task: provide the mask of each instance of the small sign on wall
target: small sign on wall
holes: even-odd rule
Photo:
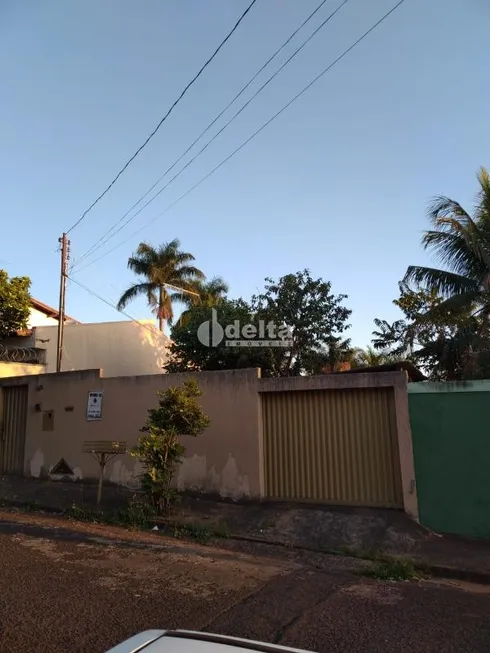
[[[92,391],[88,393],[87,416],[87,421],[100,420],[102,417],[102,411],[103,391]]]

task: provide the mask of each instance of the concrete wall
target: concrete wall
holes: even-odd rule
[[[211,427],[199,438],[184,438],[187,451],[177,479],[179,489],[195,490],[235,498],[261,498],[265,496],[264,481],[264,455],[262,402],[266,394],[324,390],[347,391],[365,388],[386,388],[394,393],[396,432],[401,474],[404,510],[417,518],[417,496],[415,488],[405,373],[399,372],[378,374],[328,375],[282,379],[260,379],[260,371],[254,369],[190,374],[163,374],[104,377],[99,369],[0,380],[0,385],[29,384],[24,473],[36,477],[47,475],[63,457],[78,478],[96,478],[99,467],[89,454],[82,453],[83,442],[89,440],[125,440],[129,449],[135,444],[149,408],[157,407],[157,392],[173,385],[181,385],[186,378],[195,377],[203,391],[202,406],[211,419]],[[127,454],[111,460],[106,470],[106,477],[116,483],[129,486],[137,484],[137,477],[141,470],[138,462]],[[103,405],[102,420],[88,421],[86,415],[88,395],[91,391],[103,391]]]
[[[32,307],[31,307],[27,326],[29,329],[34,327],[41,326],[57,325],[59,321],[54,318],[46,316],[45,314]]]
[[[0,378],[13,377],[29,375],[39,375],[45,373],[45,365],[24,363],[6,362],[0,361]]]
[[[169,338],[160,332],[151,321],[138,323],[131,321],[65,325],[64,332],[62,371],[69,371],[95,369],[102,369],[104,377],[139,375],[162,373],[168,352]],[[34,337],[36,346],[46,348],[46,372],[56,372],[57,326],[45,326],[35,328]]]
[[[146,418],[148,409],[157,406],[157,391],[180,384],[191,375],[182,374],[103,378],[94,370],[30,377],[25,456],[25,474],[37,477],[47,473],[63,457],[79,478],[97,477],[98,465],[89,454],[82,453],[82,443],[86,440],[126,440],[128,448],[135,444]],[[260,479],[259,406],[257,391],[258,370],[210,372],[195,375],[203,392],[202,406],[211,419],[211,426],[202,436],[183,438],[187,451],[177,479],[179,489],[188,489],[219,494],[224,497],[259,497],[261,493]],[[141,470],[138,462],[127,454],[115,458],[106,468],[106,477],[117,484],[134,485]],[[98,421],[86,421],[88,392],[101,390],[104,394],[102,419]],[[52,411],[54,422],[52,430],[43,430],[44,415]],[[12,381],[25,384],[26,378]],[[39,413],[34,409],[39,404]]]
[[[489,426],[490,404],[490,380],[469,382],[408,384],[408,395],[421,523],[433,530],[467,536],[490,538],[490,449]]]

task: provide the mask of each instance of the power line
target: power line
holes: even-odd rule
[[[87,292],[107,305],[120,313],[126,317],[140,326],[144,328],[154,335],[155,333],[156,327],[151,328],[146,324],[137,320],[123,310],[118,309],[116,305],[107,300],[83,284],[72,277],[68,277],[68,279],[83,289]]]
[[[192,192],[226,163],[259,134],[317,82],[349,53],[389,17],[397,9],[406,1],[400,0],[399,1],[340,55],[330,64],[325,68],[310,82],[286,104],[248,138],[244,141],[224,159],[183,194],[176,199],[161,212],[155,216],[145,224],[117,245],[106,252],[99,257],[83,266],[78,272],[94,264],[120,247],[174,207],[179,202]]]
[[[102,193],[98,196],[66,233],[69,233],[80,224],[86,216],[95,206],[109,191],[132,162],[140,153],[158,131],[162,125],[186,93],[216,56],[237,29],[240,24],[252,8],[257,0],[253,0],[239,18],[231,30],[219,45],[208,60],[204,64],[197,73],[185,87],[178,97],[169,108],[167,112],[143,143],[130,158],[121,169],[115,177]]]
[[[120,229],[107,238],[114,230],[149,194],[185,156],[219,119],[236,101],[271,62],[290,42],[294,37],[316,14],[328,0],[323,0],[316,8],[288,38],[269,58],[226,106],[207,126],[191,144],[172,164],[163,174],[136,202],[118,221],[95,242],[77,261],[77,265],[109,241]],[[180,175],[206,148],[246,107],[291,60],[306,44],[342,7],[349,0],[345,0],[320,26],[283,65],[250,99],[232,119],[228,121],[225,125],[208,143],[177,175],[145,204],[130,220],[125,222],[124,226],[133,219]]]

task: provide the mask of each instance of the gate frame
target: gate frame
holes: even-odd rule
[[[374,388],[392,388],[394,393],[397,444],[398,448],[404,512],[412,518],[418,521],[418,506],[411,432],[408,405],[407,373],[403,371],[348,374],[328,374],[306,377],[262,378],[258,380],[258,390],[261,395],[272,392],[278,392],[318,390],[340,390]],[[261,443],[261,474],[262,484],[265,476],[263,449],[263,418],[261,417],[260,439]]]

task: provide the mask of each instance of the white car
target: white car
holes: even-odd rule
[[[107,653],[241,653],[252,651],[266,653],[305,653],[307,651],[254,641],[207,633],[181,630],[172,631],[158,630],[147,630],[132,637],[106,652]]]

